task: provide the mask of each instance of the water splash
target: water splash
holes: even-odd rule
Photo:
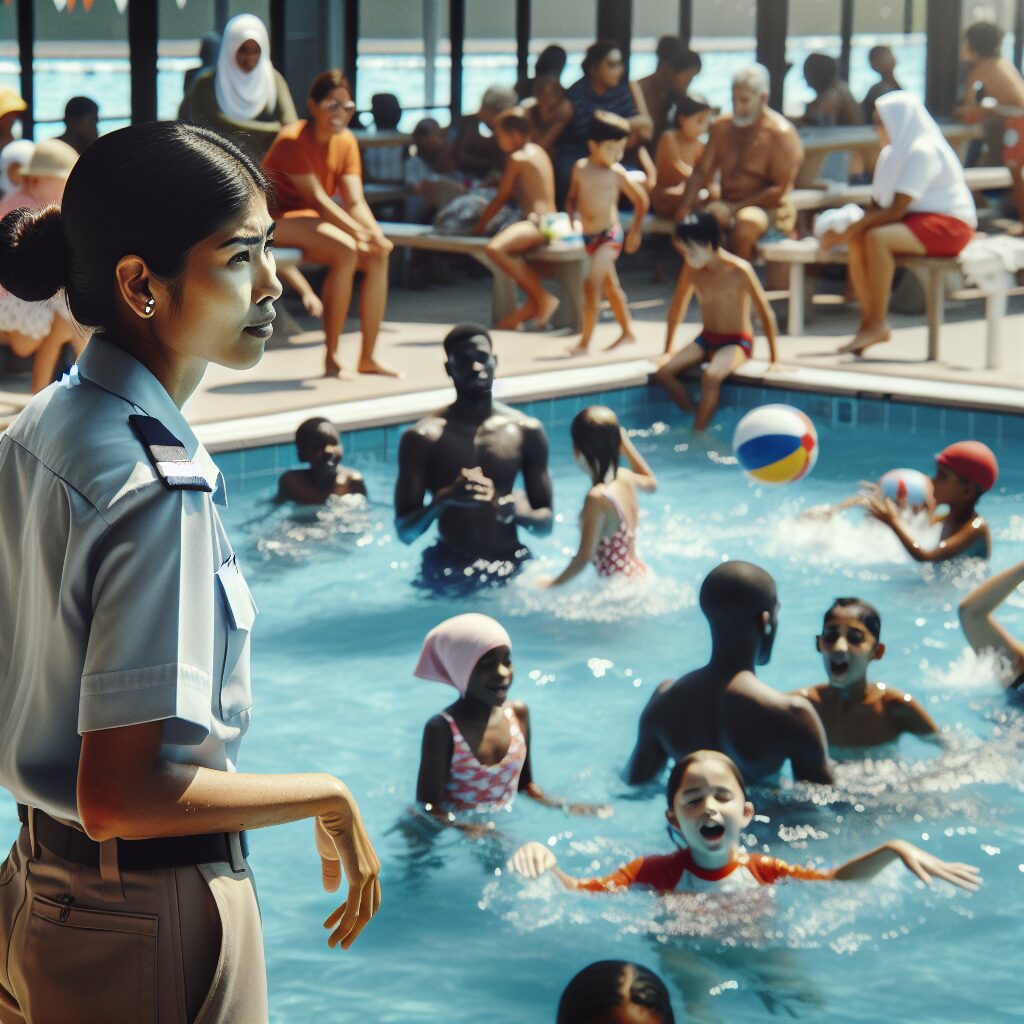
[[[256,549],[265,561],[279,560],[302,561],[339,553],[362,545],[367,537],[371,543],[374,525],[366,498],[362,495],[330,496],[323,506],[299,510],[288,508],[275,512],[269,527],[256,542]]]

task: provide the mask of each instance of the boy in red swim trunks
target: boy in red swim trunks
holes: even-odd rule
[[[762,853],[748,852],[739,845],[740,832],[753,820],[754,806],[748,801],[743,777],[731,759],[718,751],[704,750],[692,753],[675,764],[667,786],[668,808],[665,813],[673,839],[680,848],[674,854],[640,857],[605,877],[577,879],[558,868],[555,854],[548,845],[535,842],[525,844],[514,853],[509,865],[524,877],[538,877],[549,870],[569,889],[596,892],[613,892],[641,885],[662,892],[724,892],[773,884],[784,879],[843,881],[870,879],[897,858],[926,885],[935,877],[972,892],[980,885],[977,868],[965,864],[945,862],[903,840],[893,840],[834,869],[823,870],[793,865]]]
[[[578,344],[570,350],[569,355],[586,354],[597,323],[600,297],[603,291],[623,332],[610,348],[635,341],[625,294],[620,285],[614,265],[622,251],[633,254],[640,246],[642,221],[649,207],[648,193],[633,182],[621,162],[631,125],[623,118],[604,111],[598,111],[592,116],[588,129],[589,156],[575,163],[566,202],[566,210],[573,221],[579,214],[590,266],[584,282],[584,299],[582,335]],[[618,214],[618,202],[622,194],[634,205],[634,217],[629,232],[624,235]]]
[[[709,423],[716,409],[722,384],[753,353],[752,302],[769,343],[772,370],[776,367],[775,318],[759,280],[748,262],[720,248],[720,225],[714,216],[704,213],[687,215],[676,227],[673,242],[684,261],[668,314],[664,362],[656,375],[658,381],[682,410],[695,414],[694,430],[702,430]],[[677,327],[684,318],[694,291],[699,302],[705,328],[695,340],[672,355],[672,343]],[[683,371],[706,362],[702,375],[699,405],[695,406],[680,378]]]

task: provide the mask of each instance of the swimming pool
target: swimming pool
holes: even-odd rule
[[[1024,558],[1023,417],[729,386],[720,420],[704,439],[695,439],[652,388],[525,405],[545,420],[551,442],[558,520],[552,537],[530,541],[541,572],[560,567],[577,538],[575,519],[587,482],[572,463],[567,426],[580,407],[599,400],[615,408],[659,476],[659,492],[643,501],[638,550],[659,574],[650,586],[615,592],[589,575],[571,592],[537,592],[526,576],[471,603],[506,624],[514,641],[515,695],[532,707],[536,781],[554,793],[615,805],[610,820],[571,818],[522,800],[499,823],[507,840],[472,843],[453,833],[430,838],[404,824],[414,790],[422,726],[454,696],[447,688],[411,677],[420,642],[431,625],[469,605],[413,587],[424,542],[407,549],[394,538],[390,500],[399,427],[346,435],[347,461],[365,472],[372,502],[294,517],[267,504],[280,469],[293,464],[289,447],[218,455],[232,501],[225,520],[261,611],[253,644],[255,711],[240,766],[246,771],[326,770],[343,777],[357,794],[383,862],[384,903],[379,916],[349,952],[328,951],[321,923],[335,904],[322,890],[308,822],[256,834],[250,838],[265,924],[273,1020],[534,1024],[552,1020],[559,992],[575,971],[596,958],[636,959],[663,974],[681,1011],[681,983],[703,991],[709,1020],[762,1022],[794,1014],[809,1021],[991,1022],[1021,1018],[1019,951],[1024,830],[1020,775],[1024,722],[994,681],[993,668],[965,654],[955,606],[980,575],[975,565],[939,571],[913,565],[886,530],[853,514],[827,524],[795,520],[801,508],[845,497],[855,482],[897,465],[928,467],[936,450],[964,436],[986,440],[1001,458],[1002,479],[980,506],[992,525],[996,568]],[[620,781],[640,710],[659,681],[699,664],[709,647],[694,594],[706,572],[725,556],[758,561],[777,577],[782,608],[778,641],[762,678],[783,690],[825,678],[812,642],[830,599],[853,592],[879,605],[888,649],[876,675],[912,692],[947,731],[949,751],[941,755],[914,739],[841,766],[835,790],[790,786],[752,794],[759,816],[749,831],[751,842],[791,861],[839,862],[890,837],[905,837],[944,857],[981,865],[986,885],[973,896],[948,887],[926,890],[895,866],[867,884],[780,886],[765,917],[745,902],[668,911],[651,895],[592,896],[565,893],[551,877],[527,884],[505,871],[504,860],[519,841],[554,838],[561,865],[574,874],[603,872],[639,853],[667,851],[661,786],[633,792]],[[813,417],[821,437],[821,457],[811,477],[793,489],[763,490],[748,484],[730,458],[729,439],[739,414],[764,401],[791,401]],[[1012,632],[1024,636],[1024,598],[1017,596],[1002,615]],[[4,796],[0,840],[15,833],[13,808]]]

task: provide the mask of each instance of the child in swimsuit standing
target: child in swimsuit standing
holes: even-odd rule
[[[768,340],[772,370],[777,365],[775,318],[759,280],[748,262],[720,248],[720,228],[717,220],[708,213],[687,215],[677,226],[673,240],[684,261],[668,314],[664,363],[655,376],[679,407],[695,415],[694,430],[700,430],[707,426],[716,410],[722,383],[752,355],[753,335],[750,307],[752,303]],[[695,340],[672,355],[672,344],[676,329],[684,317],[694,291],[698,299],[704,324],[701,334]],[[702,371],[700,403],[695,407],[679,377],[685,370],[705,362],[709,365]]]
[[[650,494],[657,486],[655,475],[622,429],[613,411],[605,406],[591,406],[581,411],[574,419],[571,429],[576,463],[590,478],[593,485],[587,495],[580,517],[580,540],[577,553],[558,577],[540,582],[545,587],[561,585],[578,575],[592,561],[600,576],[636,577],[647,573],[647,567],[635,554],[635,535],[639,512],[636,491],[640,489]],[[630,469],[620,468],[620,459],[624,454]]]
[[[459,691],[459,699],[428,721],[424,730],[416,802],[436,823],[461,829],[472,835],[484,834],[492,826],[464,819],[465,812],[494,812],[509,809],[520,792],[540,803],[573,813],[605,816],[611,812],[600,806],[570,803],[547,794],[533,781],[530,753],[531,736],[529,710],[523,702],[506,703],[513,677],[510,636],[496,620],[482,614],[468,613],[445,620],[427,634],[414,674],[419,678],[446,683]]]
[[[642,221],[649,207],[649,199],[645,190],[634,183],[621,163],[631,125],[623,118],[604,111],[596,111],[589,122],[587,141],[589,156],[575,163],[565,208],[573,221],[578,213],[582,223],[585,247],[591,260],[584,284],[583,326],[581,340],[568,354],[586,354],[598,319],[600,296],[603,291],[622,330],[620,337],[609,348],[635,341],[625,295],[614,267],[621,252],[634,253],[640,246]],[[625,195],[634,206],[633,223],[625,236],[617,213],[620,195]]]

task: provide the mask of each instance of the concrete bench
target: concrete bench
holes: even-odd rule
[[[486,255],[486,247],[490,239],[480,236],[458,236],[439,234],[428,226],[381,221],[380,226],[387,238],[397,247],[464,255],[474,258],[491,272],[493,281],[492,314],[496,323],[517,307],[516,285]],[[561,293],[561,302],[552,319],[554,326],[578,332],[582,326],[582,289],[586,254],[582,246],[564,247],[544,246],[524,255],[540,278],[553,279],[558,283]]]
[[[979,252],[986,244],[985,239],[974,242],[957,257],[947,258],[908,255],[895,257],[896,266],[906,268],[921,280],[925,294],[929,361],[938,361],[940,353],[940,333],[944,315],[946,275],[953,270],[975,279],[980,287],[953,290],[949,297],[955,299],[984,298],[986,303],[986,367],[992,370],[1001,366],[1000,329],[1008,294],[1020,294],[1023,290],[1009,286],[1006,282],[1009,272],[1005,267],[1014,261],[1024,267],[1024,240],[1000,239],[998,243],[1006,251]],[[847,265],[848,255],[844,249],[822,250],[815,238],[764,244],[760,250],[766,262],[788,266],[788,313],[787,334],[796,337],[803,335],[806,294],[806,271],[808,266],[822,264]]]

